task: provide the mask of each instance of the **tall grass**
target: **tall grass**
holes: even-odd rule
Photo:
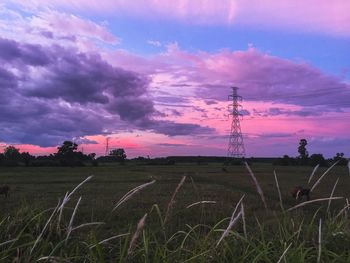
[[[253,206],[249,201],[248,192],[238,200],[231,215],[213,224],[207,224],[198,217],[198,224],[178,224],[176,218],[169,220],[173,210],[184,211],[193,212],[197,209],[205,209],[202,204],[209,204],[213,207],[220,204],[220,200],[212,201],[197,201],[187,206],[174,205],[176,199],[181,199],[180,189],[184,184],[186,176],[181,179],[170,199],[169,205],[162,207],[155,202],[151,207],[140,208],[144,216],[137,222],[131,222],[123,228],[114,228],[114,218],[108,217],[98,222],[81,222],[79,209],[84,202],[84,196],[77,198],[73,195],[83,184],[93,178],[86,179],[62,199],[55,207],[42,211],[34,210],[27,205],[19,208],[10,215],[4,215],[0,220],[0,262],[144,262],[148,263],[159,262],[314,262],[350,262],[350,221],[348,216],[349,204],[338,210],[331,207],[330,200],[345,199],[341,197],[333,197],[335,186],[330,197],[311,200],[288,208],[288,202],[282,203],[282,193],[275,173],[275,181],[278,191],[274,193],[282,208],[273,210],[273,205],[269,203],[270,210],[263,209],[263,214],[257,214],[249,208]],[[114,210],[127,201],[131,202],[137,192],[156,182],[152,181],[134,188],[121,198],[114,207]],[[263,198],[262,208],[267,207],[267,201],[273,202],[273,200]],[[257,192],[263,196],[262,188],[256,183]],[[75,199],[74,207],[68,207],[68,201]],[[246,165],[250,174],[256,179],[250,167]],[[118,216],[123,217],[123,212],[119,209]],[[323,200],[328,202],[325,207]]]

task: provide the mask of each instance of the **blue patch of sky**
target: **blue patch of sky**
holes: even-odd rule
[[[350,79],[350,39],[333,37],[325,35],[306,33],[288,32],[284,32],[280,30],[258,30],[241,26],[198,25],[188,24],[163,20],[144,20],[121,17],[117,18],[109,19],[109,29],[123,40],[120,47],[140,55],[150,55],[158,53],[165,48],[153,46],[147,43],[148,40],[158,41],[164,44],[177,42],[180,48],[192,52],[199,51],[216,52],[221,49],[240,50],[247,50],[249,44],[251,44],[260,51],[265,52],[271,55],[292,60],[298,62],[303,61],[311,64],[328,73],[344,77]]]

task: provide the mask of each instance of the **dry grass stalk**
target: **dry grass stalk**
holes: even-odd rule
[[[335,220],[336,219],[342,214],[350,208],[350,204],[346,204],[348,205],[345,205],[343,209],[341,209],[339,213],[335,216]]]
[[[0,243],[0,247],[10,243],[14,242],[18,240],[18,238],[14,238],[16,239],[13,239],[6,241],[2,243]]]
[[[176,188],[173,194],[169,203],[168,204],[166,213],[164,221],[164,225],[167,222],[170,216],[172,210],[175,203],[175,198],[180,189],[184,183],[186,179],[186,176],[183,176]]]
[[[339,160],[337,161],[323,173],[320,177],[315,183],[311,189],[310,191],[311,193],[320,182],[327,173],[339,162]]]
[[[67,232],[66,241],[67,241],[71,232],[73,228],[72,225],[73,225],[73,221],[79,205],[81,201],[82,196],[81,198],[80,196],[73,211],[68,227]]]
[[[59,263],[70,263],[72,262],[66,259],[61,258],[63,257],[47,256],[45,256],[40,258],[36,261],[40,261],[45,260],[46,262]]]
[[[67,199],[68,195],[68,192],[66,192],[65,197],[63,199],[61,204],[59,208],[59,213],[57,225],[57,226],[59,230],[60,224],[60,222],[62,217],[63,209],[65,205],[68,201]]]
[[[245,162],[246,167],[250,175],[253,180],[256,187],[257,191],[259,194],[261,198],[261,199],[263,202],[265,209],[267,209],[267,204],[265,200],[264,194],[256,178],[247,162]]]
[[[282,198],[279,185],[276,172],[274,169],[274,173],[275,181],[278,192],[280,203],[281,209],[284,210]]]
[[[246,239],[247,239],[247,235],[246,224],[245,215],[244,204],[242,201],[241,206],[242,217],[243,225],[243,232]]]
[[[92,175],[88,177],[78,185],[68,194],[67,199],[69,200],[72,195],[85,183],[93,178],[93,175]]]
[[[336,187],[339,180],[339,177],[338,177],[332,189],[330,197],[331,198],[332,198]],[[331,199],[328,201],[327,212],[328,214],[330,207],[331,203]]]
[[[156,180],[152,180],[152,181],[138,186],[134,188],[128,192],[119,200],[115,206],[112,211],[116,210],[117,208],[125,202],[129,200],[130,198],[143,189],[152,184],[156,182]]]
[[[30,251],[30,255],[32,253],[37,244],[40,240],[42,236],[46,230],[46,229],[51,221],[53,217],[58,210],[60,203],[59,201],[56,207],[55,207],[53,211],[41,232],[37,238],[33,246]]]
[[[244,194],[240,199],[236,205],[234,210],[231,216],[230,221],[232,221],[234,217],[235,216],[239,206],[240,206],[245,196]]]
[[[290,243],[286,249],[285,249],[283,253],[279,259],[277,263],[279,263],[283,260],[281,259],[285,259],[285,256],[290,247],[291,247],[292,243]]]
[[[311,181],[316,172],[319,167],[319,164],[317,164],[314,168],[309,178],[308,183],[308,185]]]
[[[242,211],[240,211],[236,217],[231,220],[227,228],[222,235],[216,245],[217,247],[220,244],[223,239],[227,236],[229,232],[236,223],[241,216],[242,215]]]
[[[343,197],[333,197],[331,198],[325,198],[317,199],[309,201],[306,201],[290,208],[286,211],[291,211],[295,209],[306,205],[312,203],[324,201],[333,200],[343,199]]]
[[[127,259],[133,253],[135,245],[137,240],[144,228],[146,219],[147,217],[147,212],[139,221],[137,225],[137,227],[135,233],[134,233],[130,242],[130,243],[127,254]]]
[[[81,228],[86,226],[101,225],[105,224],[105,222],[92,222],[88,223],[85,223],[71,229],[71,231],[74,231]]]
[[[318,244],[318,252],[317,263],[319,263],[321,261],[321,257],[322,241],[322,220],[320,217],[319,224],[319,229]]]
[[[97,246],[97,244],[100,245],[112,240],[125,236],[129,235],[131,233],[123,233],[125,234],[121,234],[114,236],[110,237],[101,241],[96,244],[89,247],[89,249],[91,249]]]
[[[196,202],[191,204],[186,207],[187,208],[188,208],[201,204],[216,204],[216,201],[198,201],[200,202]]]
[[[65,197],[64,197],[60,206],[58,210],[59,210],[59,215],[57,225],[58,229],[59,227],[62,216],[64,206],[67,204],[73,194],[85,183],[93,178],[93,175],[92,175],[88,177],[79,184],[70,192],[66,192]]]
[[[231,216],[229,224],[226,230],[225,230],[223,234],[219,240],[217,244],[217,247],[219,244],[226,235],[228,235],[228,234],[230,230],[237,221],[242,214],[243,214],[242,208],[241,206],[241,210],[237,216],[235,217],[237,211],[239,206],[240,206],[245,196],[244,194],[240,199],[236,205],[234,210]]]

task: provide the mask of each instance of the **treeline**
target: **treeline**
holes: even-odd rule
[[[285,166],[294,165],[309,165],[314,166],[318,165],[322,166],[327,167],[336,162],[337,162],[338,165],[344,165],[344,166],[348,164],[348,160],[345,158],[344,153],[336,153],[336,154],[333,158],[329,158],[329,159],[324,158],[323,154],[317,153],[310,155],[306,147],[308,143],[306,139],[301,139],[299,143],[298,150],[299,156],[297,157],[289,157],[288,155],[284,155],[283,157],[276,160],[274,162],[275,165],[281,165]]]
[[[314,166],[319,165],[324,167],[328,167],[332,165],[333,163],[338,162],[337,165],[342,165],[344,166],[348,164],[348,160],[345,158],[343,153],[336,153],[336,155],[332,158],[326,158],[321,154],[313,154],[304,158],[296,157],[291,157],[287,155],[285,155],[281,158],[276,159],[276,160],[272,163],[276,165],[287,166]]]
[[[293,157],[285,155],[281,158],[258,158],[254,157],[248,158],[232,158],[213,156],[171,156],[159,158],[142,157],[142,156],[128,160],[124,148],[112,149],[107,156],[101,156],[97,158],[95,153],[85,154],[78,150],[78,145],[71,141],[65,141],[61,146],[57,147],[57,153],[44,156],[34,156],[27,152],[20,152],[15,146],[9,146],[4,149],[4,153],[0,153],[0,166],[31,166],[35,167],[42,166],[97,166],[102,163],[118,163],[122,165],[127,163],[131,163],[137,165],[173,165],[177,163],[191,163],[199,165],[205,165],[211,163],[221,163],[225,165],[244,165],[245,160],[248,164],[261,163],[266,163],[285,166],[302,165],[314,166],[318,165],[327,167],[336,162],[340,165],[347,165],[348,161],[345,157],[343,153],[338,153],[332,158],[327,159],[321,154],[314,154],[310,155],[306,149],[307,143],[306,139],[300,140],[298,148],[299,156]]]
[[[57,152],[53,154],[41,156],[34,156],[27,152],[20,152],[20,150],[14,146],[9,146],[5,148],[3,153],[0,153],[0,166],[30,166],[34,167],[45,166],[70,166],[70,167],[91,165],[92,166],[97,166],[101,162],[118,162],[124,164],[126,157],[124,149],[115,149],[110,152],[108,156],[102,156],[97,158],[95,153],[84,154],[84,153],[78,150],[78,144],[70,141],[65,141],[61,146],[57,147]]]

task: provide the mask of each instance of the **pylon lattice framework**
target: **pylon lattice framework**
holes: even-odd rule
[[[242,97],[238,95],[238,88],[236,87],[231,87],[232,91],[232,94],[228,96],[232,104],[228,107],[230,107],[230,114],[232,117],[231,129],[229,138],[228,151],[228,157],[234,158],[235,157],[244,157],[245,155],[245,150],[242,133],[241,130],[240,121],[240,117],[242,116],[239,111],[239,107],[241,107],[240,102],[242,101]]]

